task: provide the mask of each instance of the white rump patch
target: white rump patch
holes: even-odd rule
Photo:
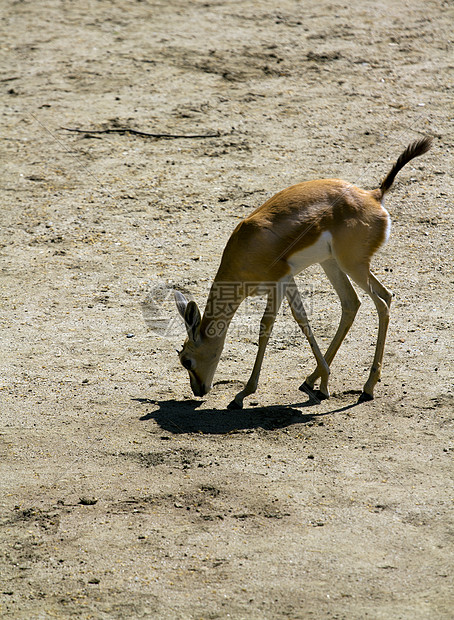
[[[382,200],[382,207],[385,212],[387,216],[387,221],[385,233],[385,237],[383,242],[382,245],[383,247],[388,241],[390,236],[391,230],[391,218],[389,212],[385,209],[384,204],[384,200]]]
[[[391,218],[389,213],[385,207],[385,196],[382,196],[381,203],[383,210],[386,214],[387,218],[387,222],[385,234],[385,238],[382,244],[383,247],[388,241],[390,236],[391,230]]]
[[[307,247],[291,255],[287,261],[291,268],[292,276],[297,274],[311,265],[323,262],[332,256],[331,248],[332,236],[330,232],[324,231],[313,245]]]

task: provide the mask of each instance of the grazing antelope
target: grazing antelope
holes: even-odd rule
[[[374,388],[380,377],[392,295],[369,270],[372,255],[389,239],[391,219],[384,206],[384,198],[399,171],[414,158],[428,152],[433,139],[426,137],[410,144],[400,156],[378,189],[367,191],[339,179],[312,180],[292,186],[274,195],[236,226],[223,252],[221,263],[212,285],[203,317],[194,301],[187,301],[183,294],[175,292],[177,308],[184,320],[188,336],[179,355],[181,363],[188,371],[192,390],[195,396],[203,396],[212,388],[212,380],[222,352],[228,327],[241,302],[248,296],[267,294],[267,304],[260,326],[258,351],[252,373],[247,383],[230,404],[229,408],[242,408],[244,398],[255,393],[265,351],[275,319],[284,297],[288,300],[294,318],[306,336],[318,365],[299,388],[318,400],[329,398],[328,379],[332,361],[353,322],[360,303],[350,279],[371,297],[376,307],[379,323],[374,359],[359,402],[373,399]],[[320,263],[340,299],[342,311],[340,323],[331,343],[323,357],[312,332],[293,276],[314,263]],[[314,392],[314,385],[319,378],[321,387]]]

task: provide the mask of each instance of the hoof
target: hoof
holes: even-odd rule
[[[365,392],[362,392],[362,393],[358,399],[357,403],[359,404],[360,403],[367,402],[373,400],[373,395],[371,395]]]
[[[299,390],[311,396],[315,393],[314,392],[313,387],[309,386],[309,384],[305,381],[304,383],[299,386]]]
[[[311,399],[317,403],[319,403],[323,400],[329,398],[328,396],[319,390],[313,390],[305,381],[298,389],[306,393]]]
[[[240,405],[236,400],[232,400],[227,407],[227,409],[232,410],[239,410],[243,409],[243,404],[241,403]]]

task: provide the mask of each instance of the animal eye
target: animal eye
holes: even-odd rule
[[[184,368],[188,369],[186,370],[191,370],[193,365],[192,360],[187,358],[187,359],[180,360]]]

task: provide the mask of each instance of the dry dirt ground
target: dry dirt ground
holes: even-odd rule
[[[0,616],[4,618],[233,618],[446,619],[452,617],[453,524],[452,520],[453,212],[452,4],[440,0],[317,2],[289,0],[36,1],[3,0],[0,11],[2,134],[1,251],[1,563]],[[212,392],[202,400],[192,397],[186,373],[175,355],[185,336],[170,293],[174,287],[193,296],[202,306],[226,241],[239,220],[275,192],[297,181],[336,176],[372,189],[407,144],[425,133],[435,137],[432,150],[403,169],[386,203],[394,221],[391,239],[374,259],[375,274],[395,293],[383,375],[373,402],[355,405],[372,359],[378,321],[371,301],[365,296],[355,324],[332,366],[332,398],[316,407],[297,388],[314,366],[309,348],[284,307],[267,353],[259,390],[240,413],[225,408],[252,369],[262,300],[249,301],[232,324]],[[317,338],[325,349],[339,319],[339,303],[319,266],[298,277]],[[205,138],[156,138],[131,134],[87,132],[123,126],[152,133],[211,135]]]

